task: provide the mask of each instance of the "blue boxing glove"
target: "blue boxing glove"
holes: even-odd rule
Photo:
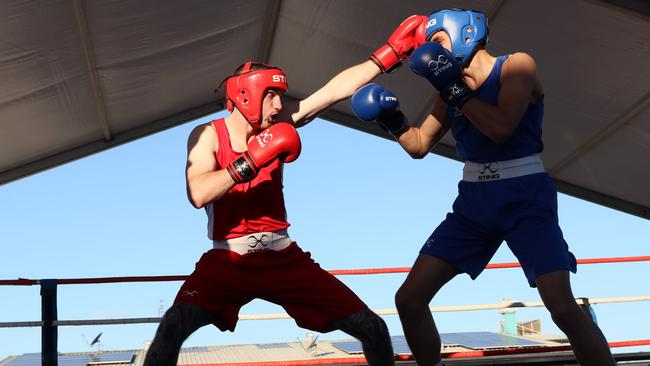
[[[467,101],[473,97],[475,93],[466,85],[463,79],[461,66],[450,52],[437,42],[427,42],[415,50],[411,56],[409,66],[413,72],[425,78],[439,91],[442,98],[446,103],[459,109],[460,110]]]
[[[399,101],[395,95],[378,84],[370,83],[360,88],[352,95],[351,100],[353,111],[358,118],[364,121],[376,121],[388,132],[397,137],[407,130],[407,120],[403,113],[399,110]]]

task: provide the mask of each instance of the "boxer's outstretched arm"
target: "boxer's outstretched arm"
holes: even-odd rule
[[[369,60],[360,64],[351,67],[341,72],[334,77],[321,88],[303,100],[292,102],[285,102],[282,114],[287,116],[286,120],[290,119],[299,127],[304,125],[313,119],[320,113],[334,104],[349,97],[360,87],[371,81],[381,72],[378,66]]]
[[[415,47],[423,41],[427,16],[415,15],[408,18],[399,24],[384,44],[370,56],[370,60],[342,71],[317,91],[302,101],[292,102],[286,102],[282,114],[283,120],[292,120],[298,127],[304,125],[313,119],[321,112],[336,103],[351,96],[357,89],[373,80],[379,73],[388,72],[396,67],[409,56]]]

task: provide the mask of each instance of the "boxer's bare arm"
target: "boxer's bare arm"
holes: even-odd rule
[[[187,146],[188,154],[186,169],[186,187],[188,199],[194,207],[200,208],[213,201],[219,198],[235,185],[235,182],[225,169],[217,169],[216,153],[218,148],[218,138],[211,124],[207,123],[198,126],[194,128],[189,137]]]
[[[524,115],[532,98],[541,87],[537,75],[537,67],[533,58],[528,54],[521,52],[516,52],[503,63],[500,79],[500,88],[497,105],[493,105],[476,98],[470,99],[463,108],[463,113],[472,123],[475,127],[494,142],[498,144],[505,143],[515,131]]]
[[[447,105],[439,96],[431,112],[420,125],[420,127],[411,127],[399,137],[398,141],[402,147],[409,155],[415,159],[419,159],[424,158],[449,130],[450,126],[446,123],[447,119]]]
[[[370,81],[380,74],[380,68],[369,60],[360,64],[351,67],[341,72],[334,77],[322,87],[305,99],[298,101],[288,101],[284,103],[282,114],[283,120],[292,121],[299,127],[305,125],[316,117],[323,111],[340,101],[350,97],[357,89]]]
[[[293,108],[287,108],[287,116],[299,126],[305,125],[325,109],[342,100],[350,97],[358,89],[371,81],[382,72],[386,72],[394,68],[411,53],[418,43],[417,39],[423,39],[427,17],[419,14],[408,18],[397,26],[386,43],[370,56],[370,60],[349,68],[338,74],[320,89],[305,99],[293,105]]]

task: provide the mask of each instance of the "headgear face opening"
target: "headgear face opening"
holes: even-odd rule
[[[235,106],[242,113],[251,126],[255,129],[261,129],[262,107],[262,102],[267,92],[272,89],[276,89],[286,92],[288,88],[285,74],[278,68],[250,61],[245,63],[240,73],[229,77],[222,81],[221,85],[226,81],[226,89],[227,109],[232,112]],[[263,69],[251,70],[253,65],[260,65],[266,67]]]
[[[478,11],[459,9],[446,9],[434,13],[429,16],[426,26],[426,39],[429,40],[433,34],[441,30],[445,31],[449,36],[451,40],[452,53],[463,67],[467,67],[479,46],[483,46],[487,44],[489,40],[488,20],[484,13]]]

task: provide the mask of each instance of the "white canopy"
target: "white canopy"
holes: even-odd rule
[[[552,0],[540,1],[472,0],[450,1],[414,0],[249,0],[245,1],[77,0],[5,0],[0,3],[0,185],[225,108],[223,94],[212,93],[218,82],[244,61],[252,59],[281,67],[288,76],[291,98],[302,98],[310,94],[336,73],[367,58],[405,17],[447,7],[473,8],[489,15],[491,43],[487,47],[493,55],[525,50],[536,59],[545,90],[544,155],[543,160],[561,192],[650,219],[650,3],[643,0]],[[377,80],[399,95],[410,123],[418,124],[429,110],[436,92],[425,82],[404,67]],[[388,137],[374,125],[357,122],[347,101],[340,103],[321,116],[331,121],[379,136]],[[449,133],[433,152],[455,159],[453,139]]]

